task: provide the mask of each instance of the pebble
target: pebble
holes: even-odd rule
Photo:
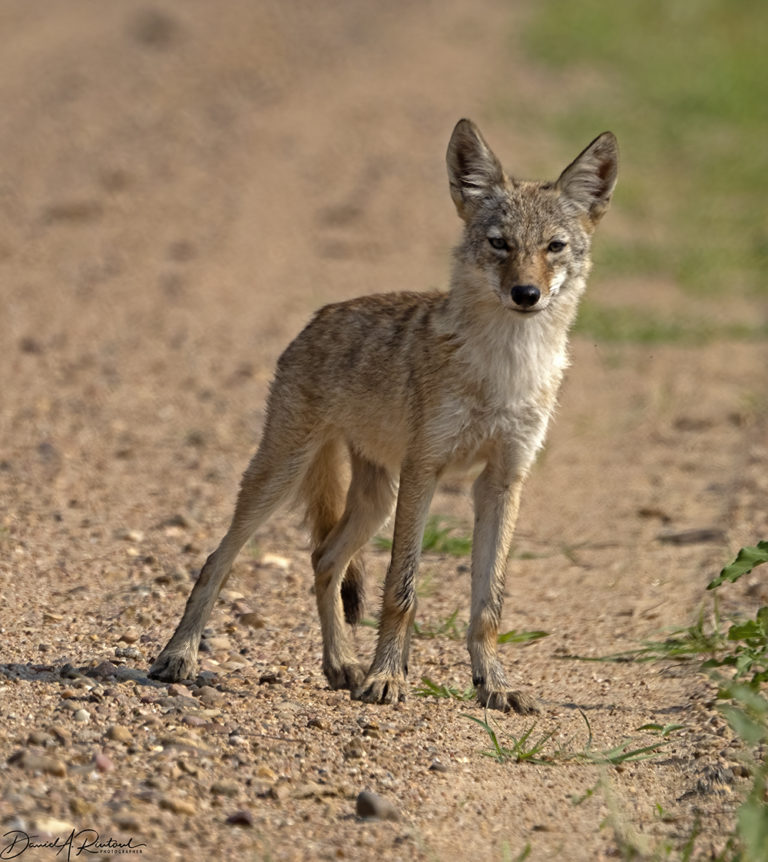
[[[71,735],[66,729],[58,725],[53,725],[48,728],[49,733],[53,736],[58,743],[65,746],[70,744],[71,740]]]
[[[19,750],[9,757],[7,762],[11,765],[16,765],[29,772],[40,772],[46,774],[62,777],[67,774],[67,767],[64,761],[23,750]]]
[[[248,612],[241,614],[238,618],[238,622],[242,625],[256,629],[260,629],[265,627],[265,621],[261,615],[255,612]]]
[[[188,687],[182,684],[176,683],[169,685],[167,691],[170,696],[192,697],[192,693]]]
[[[135,643],[139,638],[139,632],[135,629],[131,628],[122,633],[118,638],[118,641],[122,641],[129,644]]]
[[[171,796],[164,795],[157,801],[161,809],[170,811],[176,814],[185,814],[193,817],[196,813],[196,806],[189,800]]]
[[[71,797],[68,803],[71,813],[77,816],[83,816],[89,814],[94,806],[79,797]]]
[[[91,717],[91,713],[87,710],[82,708],[76,710],[73,714],[73,720],[80,722],[85,723],[89,721]]]
[[[112,725],[107,731],[107,738],[113,741],[125,743],[129,743],[134,741],[134,733],[126,727],[119,725]]]
[[[226,820],[227,824],[251,827],[254,825],[254,818],[250,811],[246,810],[238,810],[229,815]]]
[[[272,798],[278,801],[284,801],[290,796],[290,788],[288,780],[281,780],[270,787],[269,794]]]
[[[95,756],[94,761],[96,767],[98,771],[103,773],[112,771],[115,767],[113,762],[107,755],[102,752],[98,752]]]
[[[201,643],[201,649],[204,648],[212,652],[227,651],[231,649],[231,642],[229,638],[225,636],[216,636],[214,637],[204,639]]]
[[[364,757],[366,752],[362,744],[358,738],[353,738],[343,749],[343,754],[346,759],[358,759]]]
[[[206,685],[199,688],[195,694],[200,701],[208,705],[218,705],[225,699],[225,695],[221,692],[211,686]]]
[[[240,790],[240,785],[236,782],[223,780],[221,781],[217,781],[212,784],[210,789],[212,794],[216,795],[232,797],[237,795]]]
[[[41,833],[52,835],[60,833],[68,833],[77,828],[67,821],[65,821],[50,817],[45,817],[34,820],[35,829]]]
[[[88,671],[88,676],[99,678],[107,678],[115,675],[118,669],[116,665],[110,661],[106,660],[100,663]],[[63,692],[61,696],[65,696]]]
[[[256,776],[267,781],[276,782],[278,777],[276,773],[267,765],[262,765],[257,768]]]
[[[290,567],[291,563],[288,558],[272,553],[266,553],[261,558],[259,562],[261,566],[270,566],[278,568],[285,571]]]
[[[385,820],[396,821],[400,819],[400,814],[396,807],[388,800],[370,791],[363,791],[359,793],[356,802],[356,814],[358,818],[369,820]]]

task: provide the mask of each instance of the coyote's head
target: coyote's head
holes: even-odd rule
[[[613,133],[606,132],[597,137],[562,173],[556,182],[521,181],[508,177],[478,129],[470,120],[462,119],[455,127],[446,153],[452,200],[466,225],[463,240],[457,251],[458,280],[485,294],[473,296],[473,301],[498,308],[498,304],[522,315],[542,312],[567,294],[581,293],[590,264],[590,240],[595,227],[609,205],[617,174],[617,143]]]

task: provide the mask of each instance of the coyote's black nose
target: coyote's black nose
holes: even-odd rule
[[[536,286],[530,285],[515,285],[511,291],[511,297],[514,302],[521,307],[528,308],[534,306],[540,298],[540,291]]]

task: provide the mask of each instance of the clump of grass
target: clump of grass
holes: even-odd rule
[[[472,540],[470,536],[465,534],[456,534],[461,530],[461,526],[448,517],[440,515],[431,515],[427,522],[422,543],[422,551],[455,556],[466,556],[471,553],[472,545]],[[378,536],[373,539],[376,549],[387,551],[392,550],[392,539],[382,536]]]
[[[556,735],[557,729],[546,731],[534,737],[537,725],[536,721],[518,737],[509,734],[509,740],[502,744],[486,713],[485,720],[469,715],[462,716],[480,725],[488,736],[492,745],[491,749],[481,753],[502,763],[510,762],[554,765],[560,763],[570,763],[577,762],[598,765],[610,765],[615,766],[649,759],[658,756],[661,748],[669,742],[665,737],[650,744],[637,745],[634,740],[626,739],[616,745],[606,749],[596,750],[592,747],[592,731],[586,714],[579,710],[587,729],[587,740],[582,748],[575,750],[548,746],[549,741]],[[681,726],[668,727],[666,736]]]
[[[476,693],[474,687],[462,690],[455,687],[444,684],[435,683],[431,678],[424,676],[421,681],[421,685],[415,688],[414,693],[418,696],[424,697],[431,696],[441,698],[446,698],[461,701],[470,701],[474,700]]]
[[[459,609],[457,608],[444,619],[438,623],[428,624],[421,624],[415,621],[413,625],[413,635],[418,638],[431,639],[443,637],[454,640],[459,640],[464,638],[468,627],[466,622],[458,621],[458,617]]]

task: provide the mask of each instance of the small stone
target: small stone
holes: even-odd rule
[[[257,770],[256,776],[267,781],[276,782],[278,777],[276,773],[267,765],[260,765]]]
[[[168,695],[176,697],[176,696],[187,697],[192,697],[192,693],[188,687],[182,684],[175,683],[168,686]]]
[[[229,638],[225,636],[214,636],[216,637],[207,638],[202,641],[200,647],[212,652],[227,651],[231,649],[231,642]]]
[[[107,678],[115,675],[118,669],[117,666],[110,661],[106,660],[100,663],[88,671],[88,676],[96,678]]]
[[[289,782],[285,780],[280,780],[270,787],[269,796],[278,801],[284,801],[290,796],[290,789]]]
[[[400,819],[400,814],[396,807],[388,800],[370,791],[363,791],[359,793],[356,802],[356,814],[359,818],[369,820],[385,820],[396,821]]]
[[[114,816],[113,821],[118,828],[127,833],[138,833],[141,829],[141,822],[137,815],[130,812],[126,812],[124,813],[120,813]]]
[[[250,811],[242,809],[234,812],[227,817],[226,823],[232,825],[236,825],[250,827],[254,825],[254,818]]]
[[[196,815],[196,808],[190,800],[169,796],[161,796],[158,803],[161,809],[170,811],[176,814],[184,814],[190,816]]]
[[[63,615],[53,613],[49,612],[44,612],[42,618],[44,624],[49,624],[53,623],[60,622],[64,619]]]
[[[135,643],[139,638],[139,634],[136,630],[131,628],[122,633],[118,638],[118,641],[122,641],[129,644]]]
[[[68,731],[64,728],[58,725],[53,725],[48,728],[49,732],[60,745],[70,745],[71,737]]]
[[[57,759],[36,754],[28,751],[21,750],[14,753],[8,760],[9,765],[16,765],[28,772],[34,773],[37,772],[62,777],[67,774],[67,768],[66,764]]]
[[[255,612],[247,612],[239,615],[238,619],[238,623],[245,626],[256,629],[261,629],[265,627],[265,621],[261,615]]]
[[[114,770],[114,764],[108,756],[102,752],[100,752],[95,755],[94,762],[98,771],[104,773]]]
[[[240,792],[240,785],[236,782],[223,780],[214,782],[211,787],[211,793],[215,795],[234,797]]]
[[[34,745],[45,746],[50,740],[50,736],[46,733],[38,730],[34,730],[27,736],[27,745]]]
[[[182,716],[181,722],[191,727],[205,727],[209,722],[204,717],[193,714],[189,714]]]
[[[290,567],[291,563],[289,559],[279,555],[271,553],[265,553],[260,560],[260,565],[267,567],[274,567],[285,571]]]
[[[334,790],[326,785],[321,785],[315,782],[309,781],[298,786],[292,794],[295,799],[318,798],[333,794]]]
[[[76,829],[71,823],[51,817],[43,817],[34,821],[35,828],[38,832],[50,835],[55,835],[59,833],[69,833]]]
[[[307,727],[314,728],[322,730],[326,730],[328,727],[327,723],[322,719],[318,717],[314,717],[309,719],[307,723]]]
[[[106,737],[113,741],[125,743],[129,743],[134,741],[134,733],[126,727],[119,725],[112,725],[107,731]]]
[[[365,750],[362,744],[358,738],[353,738],[343,749],[343,754],[346,759],[358,759],[365,756]]]
[[[68,802],[69,808],[72,814],[78,816],[83,816],[89,814],[92,810],[92,805],[79,797],[71,797]]]
[[[72,718],[76,721],[84,723],[88,722],[90,720],[91,716],[90,712],[84,708],[80,708],[75,711]]]
[[[429,767],[429,770],[434,772],[445,773],[449,772],[450,770],[448,766],[437,759],[432,761]]]
[[[225,697],[224,694],[211,686],[203,686],[197,690],[196,695],[201,702],[211,706],[219,704],[223,701]]]

